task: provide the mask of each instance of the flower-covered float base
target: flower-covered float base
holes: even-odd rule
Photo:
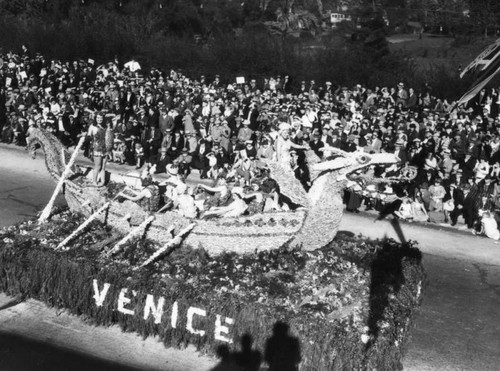
[[[238,351],[243,334],[251,335],[253,347],[263,352],[277,322],[289,325],[290,335],[298,338],[300,349],[300,370],[342,370],[369,369],[390,370],[402,368],[401,361],[412,320],[420,301],[423,276],[420,251],[411,245],[404,246],[391,241],[372,241],[340,234],[331,245],[313,252],[293,251],[285,249],[242,255],[233,253],[211,258],[200,249],[180,248],[147,268],[135,269],[159,248],[146,240],[135,239],[111,259],[106,254],[121,237],[98,222],[92,223],[85,232],[71,242],[68,251],[56,251],[55,247],[84,221],[81,216],[65,211],[54,216],[50,222],[42,225],[30,221],[0,230],[0,290],[8,294],[34,298],[77,315],[81,315],[98,325],[119,324],[124,331],[135,331],[146,337],[156,334],[167,346],[181,348],[193,343],[202,353],[214,354],[221,344]]]

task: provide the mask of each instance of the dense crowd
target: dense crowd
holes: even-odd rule
[[[204,200],[206,215],[238,215],[252,208],[248,200],[260,205],[256,210],[294,207],[282,200],[264,165],[265,159],[288,163],[306,189],[310,186],[303,150],[311,148],[320,158],[328,158],[336,147],[348,152],[363,151],[368,153],[391,152],[400,158],[402,164],[416,167],[419,173],[412,183],[389,186],[363,185],[352,182],[344,195],[348,211],[357,211],[361,205],[379,210],[381,217],[390,214],[406,220],[427,221],[429,211],[443,212],[446,222],[455,225],[459,216],[463,217],[468,228],[485,233],[496,240],[500,237],[496,224],[500,207],[499,179],[500,173],[500,89],[484,90],[466,107],[456,107],[434,96],[430,84],[418,91],[402,83],[390,87],[337,86],[329,82],[303,81],[294,87],[286,75],[227,83],[219,76],[191,79],[179,71],[164,72],[154,68],[145,71],[134,59],[122,65],[116,60],[97,67],[92,59],[67,62],[46,59],[40,54],[32,54],[25,47],[19,54],[9,53],[0,56],[0,119],[1,141],[26,147],[31,126],[51,130],[66,146],[74,146],[85,133],[90,139],[84,145],[84,155],[94,158],[97,170],[104,170],[107,161],[131,164],[152,174],[166,172],[172,174],[172,188],[163,209],[185,202],[185,215],[196,216],[200,205],[192,202],[199,190],[212,195]],[[204,178],[213,178],[213,186],[200,185],[197,190],[186,190],[184,180],[195,170]],[[122,194],[133,200],[151,196],[146,183],[143,191]],[[94,180],[98,185],[103,181],[96,170]],[[191,200],[179,201],[180,195],[192,195]]]

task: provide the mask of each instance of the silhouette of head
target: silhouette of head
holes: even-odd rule
[[[244,334],[241,339],[241,344],[242,350],[248,350],[252,348],[253,339],[252,338],[250,334]]]
[[[288,334],[289,329],[289,325],[284,322],[280,321],[279,321],[274,325],[273,330],[273,334],[276,336],[287,336]]]
[[[225,344],[224,344],[217,347],[216,352],[217,357],[223,360],[228,359],[230,355],[230,351],[228,346]]]

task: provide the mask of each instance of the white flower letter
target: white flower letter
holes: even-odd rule
[[[93,298],[95,299],[97,307],[98,306],[102,306],[106,296],[110,287],[110,283],[105,283],[102,291],[99,291],[98,282],[95,278],[93,281],[94,294]]]
[[[125,305],[130,303],[131,299],[125,296],[128,292],[128,288],[122,288],[119,295],[118,302],[118,311],[125,314],[130,315],[134,315],[134,311],[124,308]],[[137,292],[133,291],[132,292],[135,297],[136,293]]]
[[[192,307],[190,307],[187,312],[187,324],[186,329],[190,332],[194,334],[199,334],[197,335],[204,336],[206,331],[202,330],[195,330],[192,325],[193,319],[194,314],[201,316],[206,316],[206,311],[198,308]]]
[[[154,323],[157,324],[161,323],[161,318],[163,314],[164,300],[166,300],[162,297],[160,297],[158,301],[158,305],[156,307],[153,295],[148,294],[146,300],[144,310],[144,318],[146,321],[151,313],[153,315],[155,319]]]
[[[229,329],[227,326],[223,326],[222,324],[221,317],[220,315],[216,315],[215,330],[215,339],[221,341],[229,343],[233,343],[232,339],[221,334],[229,334]],[[234,320],[230,318],[226,317],[225,316],[225,321],[224,319],[225,324],[231,325],[234,324]]]

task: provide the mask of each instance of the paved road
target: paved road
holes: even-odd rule
[[[423,303],[404,364],[407,370],[498,370],[500,362],[500,273],[500,246],[487,239],[475,237],[470,234],[404,224],[399,232],[396,226],[387,221],[373,223],[373,218],[346,213],[340,229],[376,238],[392,237],[418,240],[424,255],[424,264],[428,277],[428,285],[425,291]],[[184,353],[168,350],[153,339],[143,340],[132,334],[123,334],[116,328],[107,329],[89,327],[77,318],[58,313],[35,301],[8,306],[9,298],[0,296],[0,364],[9,366],[8,370],[65,370],[68,363],[78,365],[79,369],[126,369],[207,370],[214,365],[214,360],[199,356],[190,351]],[[9,160],[0,162],[0,225],[7,225],[34,214],[44,206],[54,188],[54,184],[48,177],[40,159],[32,161],[25,152],[0,145],[0,156]]]

